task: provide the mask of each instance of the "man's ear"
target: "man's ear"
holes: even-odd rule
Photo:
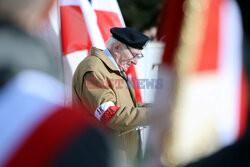
[[[117,42],[113,44],[112,49],[114,53],[115,53],[119,52],[122,46],[121,47],[121,43]]]

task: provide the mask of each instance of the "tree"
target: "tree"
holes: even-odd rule
[[[144,31],[157,24],[158,17],[160,12],[163,0],[118,0],[119,5],[125,21],[126,26],[128,27],[132,27],[140,31]]]

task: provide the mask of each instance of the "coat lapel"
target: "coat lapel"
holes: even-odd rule
[[[127,83],[128,88],[131,96],[134,103],[134,106],[136,106],[137,102],[136,104],[136,100],[135,91],[134,90],[132,81],[130,80],[124,72],[119,72],[119,71],[113,63],[102,51],[103,50],[98,49],[94,47],[92,47],[91,51],[91,55],[96,56],[101,59],[106,66],[111,70],[115,72],[119,75],[123,77]]]
[[[136,98],[134,89],[132,81],[130,80],[126,74],[127,73],[122,72],[122,76],[124,76],[126,80],[129,91],[134,103],[135,108],[136,106],[137,102],[136,104]]]
[[[113,63],[102,51],[103,50],[98,49],[94,47],[92,47],[91,50],[91,55],[98,57],[110,70],[115,72],[119,73],[119,70],[117,68]]]

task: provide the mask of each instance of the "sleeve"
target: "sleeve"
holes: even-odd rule
[[[102,81],[105,81],[105,78],[101,75],[95,72],[88,72],[84,77],[84,81],[82,86],[81,99],[83,103],[87,106],[89,106],[91,111],[95,111],[91,113],[104,124],[110,128],[116,130],[129,130],[134,128],[138,126],[142,126],[147,124],[149,117],[151,111],[150,108],[144,107],[119,106],[115,106],[117,100],[114,92],[111,88],[106,86]]]

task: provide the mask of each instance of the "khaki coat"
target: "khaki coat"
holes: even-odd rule
[[[127,82],[127,77],[125,73],[120,73],[119,71],[113,63],[102,51],[98,49],[93,47],[91,50],[90,56],[87,56],[78,66],[74,74],[72,83],[73,101],[74,104],[80,104],[90,109],[91,114],[94,115],[96,109],[102,104],[106,102],[111,101],[116,105],[114,106],[120,107],[116,113],[106,125],[113,130],[115,135],[119,137],[119,149],[125,153],[127,160],[134,162],[136,159],[138,148],[138,132],[133,130],[135,127],[146,125],[148,121],[150,112],[150,108],[143,107],[143,103],[137,103],[136,101],[135,92],[131,84],[131,80]],[[94,82],[93,79],[95,79],[100,82]]]

